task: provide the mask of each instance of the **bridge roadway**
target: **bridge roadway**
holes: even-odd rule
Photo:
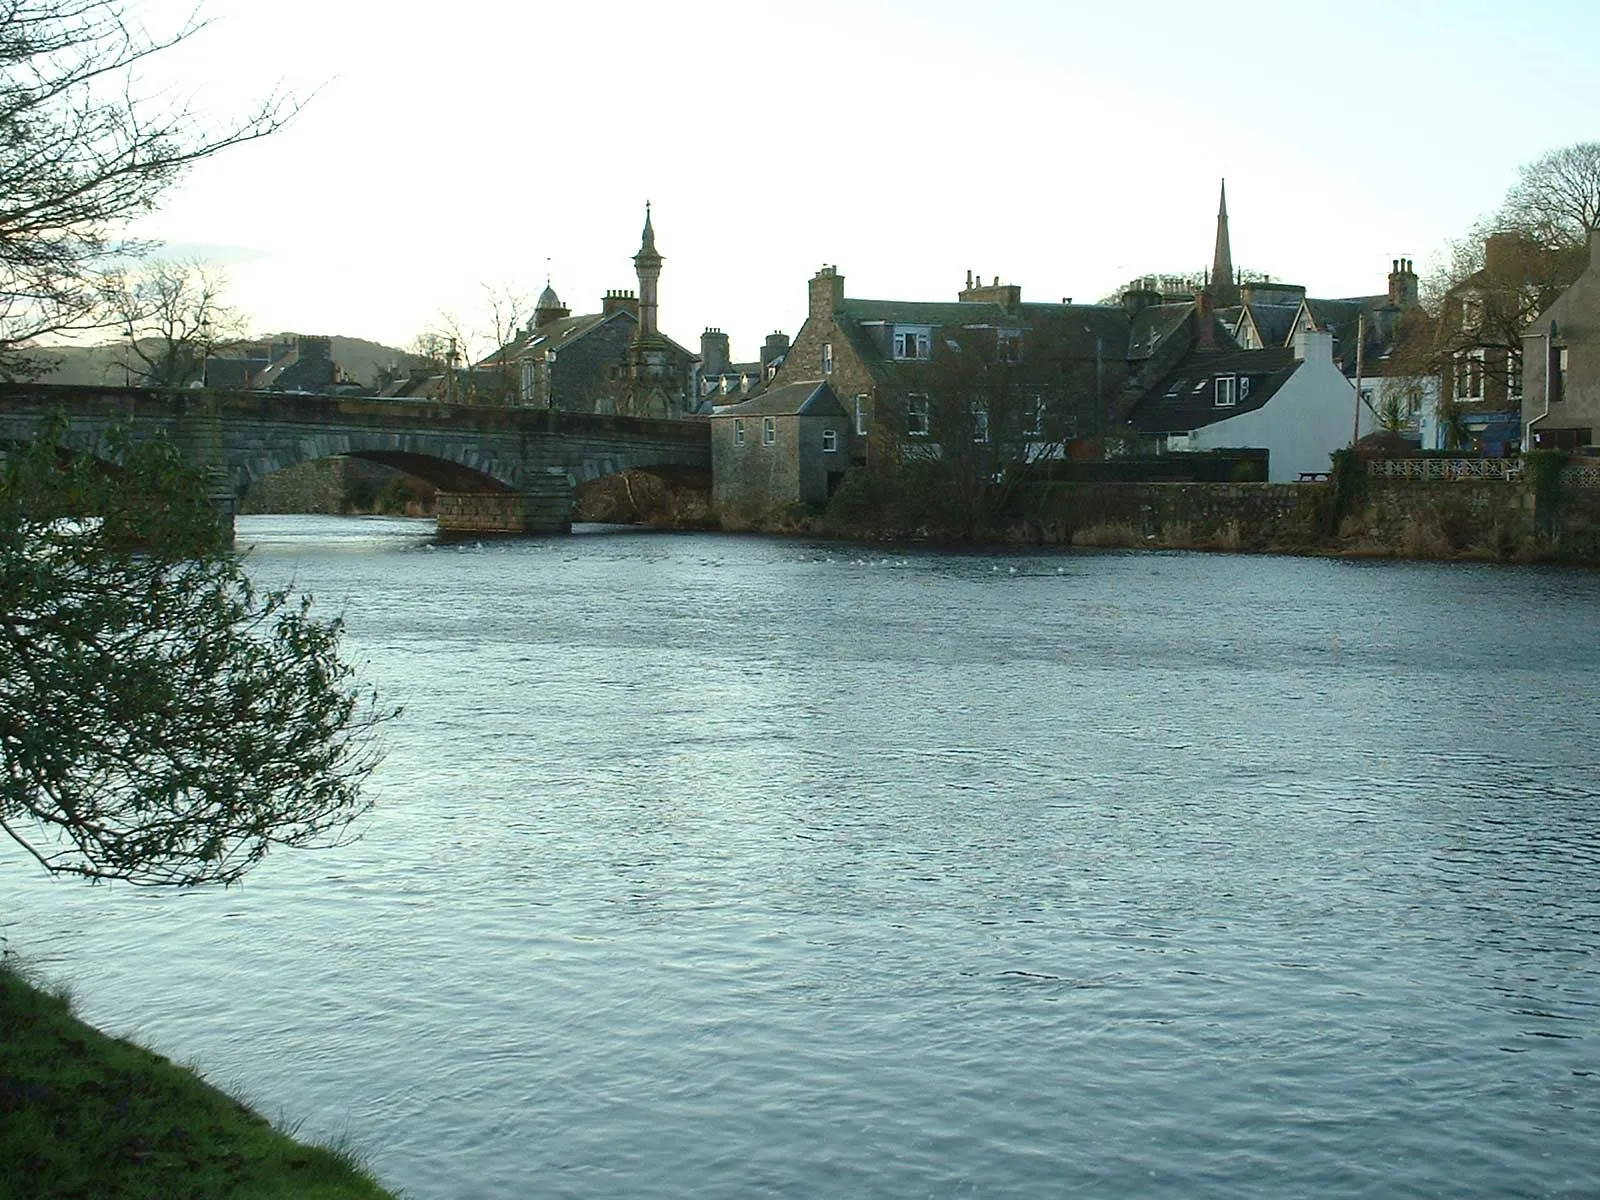
[[[574,487],[627,469],[710,478],[709,424],[703,419],[663,420],[572,413],[538,408],[277,393],[0,384],[0,441],[30,441],[53,412],[65,415],[70,446],[106,457],[109,434],[120,427],[132,441],[164,435],[215,473],[217,502],[230,521],[238,498],[252,482],[282,468],[336,455],[360,458],[405,470],[438,488],[438,527],[444,533],[526,533],[570,531]]]

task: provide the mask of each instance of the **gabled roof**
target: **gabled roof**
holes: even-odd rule
[[[526,358],[542,356],[546,352],[576,342],[604,324],[617,319],[624,319],[636,325],[638,320],[624,308],[608,313],[584,314],[557,319],[537,328],[524,328],[508,343],[482,361],[479,366],[493,366],[505,361],[519,361]]]
[[[846,410],[826,381],[798,381],[760,393],[740,403],[716,408],[712,418],[762,416],[848,416]]]
[[[1127,351],[1127,356],[1130,360],[1150,357],[1159,345],[1180,328],[1194,310],[1193,302],[1151,305],[1139,310],[1132,323]]]
[[[1318,329],[1334,333],[1335,340],[1335,362],[1346,375],[1355,371],[1357,353],[1357,334],[1361,316],[1367,317],[1363,332],[1365,362],[1373,362],[1387,355],[1393,346],[1400,316],[1405,310],[1391,304],[1387,295],[1337,299],[1306,298],[1297,310],[1296,325],[1300,311],[1308,313]]]
[[[1254,303],[1248,306],[1249,316],[1265,348],[1279,347],[1289,344],[1300,308],[1298,304],[1291,305]]]
[[[1140,398],[1128,422],[1144,433],[1183,433],[1263,407],[1301,365],[1291,348],[1281,347],[1257,350],[1194,351]],[[1217,377],[1228,376],[1249,380],[1248,395],[1236,395],[1236,404],[1219,408],[1215,403]]]

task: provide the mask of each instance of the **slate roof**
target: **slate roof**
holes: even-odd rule
[[[623,309],[610,314],[598,313],[577,315],[558,319],[538,328],[524,328],[508,343],[482,361],[479,366],[493,366],[505,361],[515,361],[575,342],[612,318],[635,319]]]
[[[1389,303],[1389,296],[1383,295],[1338,299],[1306,299],[1303,303],[1320,330],[1333,332],[1335,340],[1334,360],[1346,375],[1353,373],[1356,362],[1356,341],[1359,317],[1366,315],[1364,361],[1371,362],[1383,357],[1391,349],[1398,318],[1402,310]]]
[[[1121,306],[1024,303],[1011,311],[994,302],[947,302],[893,301],[845,298],[836,317],[870,372],[881,382],[911,383],[928,363],[894,358],[887,334],[894,325],[924,325],[936,330],[955,328],[989,328],[1027,332],[1048,321],[1065,341],[1067,354],[1090,361],[1098,354],[1108,361],[1129,357],[1130,321]],[[1178,305],[1170,321],[1145,321],[1151,346],[1172,330],[1192,306]]]
[[[729,417],[813,415],[847,417],[847,411],[827,382],[814,380],[790,383],[758,394],[740,403],[716,408],[712,415],[714,419]]]
[[[1178,329],[1188,318],[1194,308],[1192,301],[1182,303],[1152,305],[1140,310],[1133,320],[1128,341],[1127,356],[1130,360],[1148,358],[1154,352],[1158,345]]]
[[[1257,350],[1196,351],[1190,354],[1153,387],[1146,391],[1133,410],[1129,423],[1143,433],[1183,433],[1263,407],[1301,365],[1292,348],[1281,347]],[[1249,394],[1239,398],[1234,406],[1218,407],[1215,403],[1215,378],[1229,374],[1250,380]]]
[[[1265,347],[1281,347],[1289,341],[1299,309],[1299,304],[1284,305],[1278,304],[1250,304],[1249,308],[1250,316]]]

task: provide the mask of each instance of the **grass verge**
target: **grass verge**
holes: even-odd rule
[[[73,1017],[67,999],[35,987],[10,961],[0,960],[0,1197],[83,1198],[122,1200],[392,1200],[348,1152],[301,1144],[273,1129],[263,1117],[158,1054],[103,1034]]]

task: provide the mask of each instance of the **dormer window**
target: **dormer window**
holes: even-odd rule
[[[1216,407],[1231,407],[1237,404],[1237,377],[1232,375],[1216,377],[1214,382]]]
[[[931,329],[903,329],[897,329],[893,337],[893,357],[898,360],[925,361],[931,357]]]
[[[1477,297],[1468,297],[1462,300],[1462,328],[1467,331],[1476,331],[1482,326],[1483,308],[1481,299]]]

